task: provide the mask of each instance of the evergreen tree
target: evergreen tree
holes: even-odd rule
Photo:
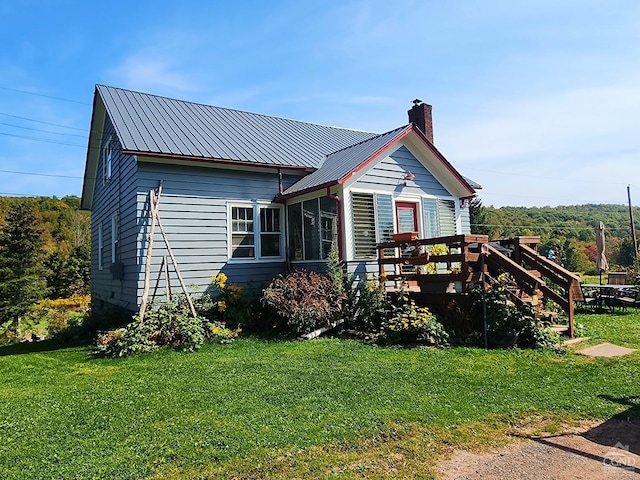
[[[9,325],[19,334],[19,321],[31,308],[38,301],[46,296],[46,287],[42,263],[44,252],[43,228],[33,207],[26,203],[21,203],[11,207],[6,214],[5,221],[0,237],[0,323]]]
[[[484,207],[480,198],[473,198],[469,203],[469,209],[471,228],[471,233],[475,234],[491,236],[492,232],[491,228],[487,226],[487,209]]]

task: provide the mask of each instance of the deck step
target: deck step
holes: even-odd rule
[[[549,328],[551,328],[551,330],[561,335],[569,335],[569,326],[567,325],[553,325]]]

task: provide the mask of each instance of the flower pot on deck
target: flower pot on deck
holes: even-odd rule
[[[403,232],[401,233],[396,233],[392,234],[392,237],[395,242],[406,242],[416,240],[418,237],[418,232]]]

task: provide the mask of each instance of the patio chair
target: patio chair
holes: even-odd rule
[[[600,289],[583,285],[581,284],[582,295],[583,299],[580,303],[582,306],[589,307],[593,310],[599,305]]]
[[[608,284],[611,285],[625,285],[627,281],[627,273],[625,272],[609,272],[608,277]]]
[[[616,305],[621,307],[624,312],[629,307],[634,307],[637,313],[640,303],[640,290],[636,288],[627,287],[629,288],[623,288],[618,291],[617,297],[615,301]]]

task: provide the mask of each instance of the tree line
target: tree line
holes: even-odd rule
[[[0,197],[0,327],[0,331],[17,331],[20,320],[42,299],[60,299],[89,294],[90,274],[90,213],[79,209],[80,199],[74,195],[61,198],[51,197],[22,198]]]
[[[471,227],[473,233],[488,235],[491,240],[521,236],[540,236],[539,253],[546,254],[551,247],[561,252],[564,266],[570,270],[590,274],[596,273],[596,263],[597,251],[595,239],[595,228],[598,222],[605,224],[606,248],[606,256],[611,270],[624,269],[634,266],[635,260],[634,254],[637,248],[633,243],[628,205],[595,204],[549,207],[484,207],[480,199],[475,199],[470,203]],[[640,209],[633,207],[634,219],[640,219]]]

